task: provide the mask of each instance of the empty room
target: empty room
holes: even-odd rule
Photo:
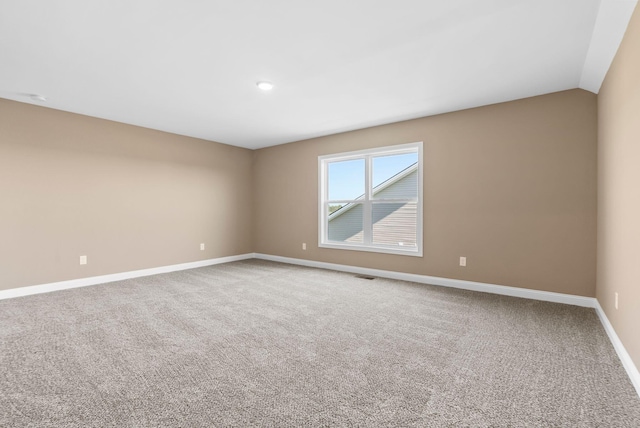
[[[640,21],[637,0],[410,0],[399,2],[334,1],[162,1],[0,0],[0,427],[640,427]]]

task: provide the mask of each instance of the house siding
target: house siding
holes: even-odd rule
[[[418,175],[416,170],[405,177],[389,186],[377,192],[374,191],[374,199],[395,198],[413,198],[417,197],[418,191]]]
[[[373,225],[373,243],[377,244],[397,246],[416,246],[416,225],[417,203],[392,203],[374,202],[372,209]],[[359,243],[363,242],[363,208],[362,204],[357,204],[338,216],[329,220],[328,229],[328,237],[329,241]],[[416,197],[418,186],[416,170],[396,182],[374,194],[374,199],[405,198]]]
[[[373,205],[372,215],[374,220],[373,227],[373,243],[377,244],[410,247],[416,247],[416,226],[417,204],[413,203],[378,203]]]
[[[361,243],[363,239],[363,208],[362,204],[357,204],[336,218],[330,219],[328,227],[328,239],[331,241]]]

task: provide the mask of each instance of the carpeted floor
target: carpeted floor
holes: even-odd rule
[[[351,274],[252,260],[57,292],[0,301],[0,426],[5,427],[205,427],[313,427],[320,426],[429,427],[640,427],[640,402],[593,310],[589,309],[382,279],[363,280]]]

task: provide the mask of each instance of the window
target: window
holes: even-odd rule
[[[323,247],[422,256],[422,142],[319,157],[319,246]]]

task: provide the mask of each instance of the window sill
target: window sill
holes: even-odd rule
[[[423,257],[423,252],[419,249],[402,249],[379,246],[367,246],[355,244],[327,243],[320,243],[318,247],[322,248],[337,249],[342,250],[371,252],[389,254],[418,257]]]

